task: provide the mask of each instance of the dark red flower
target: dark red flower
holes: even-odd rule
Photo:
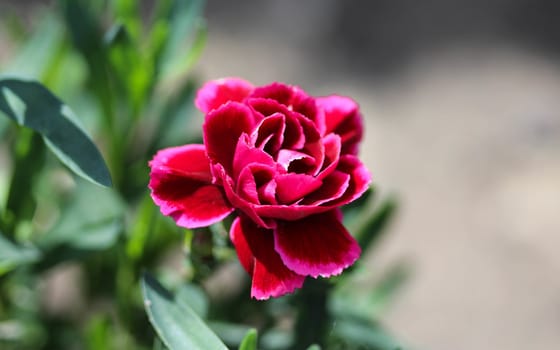
[[[172,217],[179,226],[190,228],[204,227],[220,221],[234,211],[238,214],[231,227],[230,235],[242,265],[252,277],[252,296],[258,299],[281,296],[302,286],[305,276],[326,277],[338,274],[357,260],[361,251],[356,241],[341,223],[342,217],[339,207],[353,201],[365,192],[371,180],[370,173],[356,156],[363,133],[363,123],[357,104],[350,98],[335,95],[315,98],[309,96],[299,88],[278,83],[256,87],[241,79],[229,78],[209,82],[199,90],[195,104],[205,115],[203,130],[204,145],[188,145],[160,150],[150,163],[152,198],[164,214]]]

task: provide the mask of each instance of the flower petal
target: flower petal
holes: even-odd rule
[[[347,231],[338,218],[337,209],[325,213],[309,216],[304,219],[296,221],[287,221],[279,223],[274,232],[275,249],[280,255],[285,265],[291,270],[302,275],[309,275],[315,278],[319,276],[327,277],[339,274],[346,268],[351,265],[359,258],[361,250],[357,242]]]
[[[232,176],[236,179],[243,170],[250,164],[260,164],[269,168],[274,169],[276,168],[281,169],[276,164],[271,156],[263,150],[259,148],[257,148],[250,144],[250,137],[244,133],[239,139],[235,148],[233,161]]]
[[[299,204],[306,205],[315,206],[324,204],[342,197],[347,191],[350,181],[350,175],[341,171],[336,170],[324,179],[323,179],[321,188],[305,197]]]
[[[260,217],[256,212],[254,203],[250,203],[233,190],[235,186],[233,181],[230,176],[225,173],[225,169],[220,164],[216,164],[214,168],[216,175],[219,179],[222,185],[226,195],[229,201],[233,207],[243,212],[244,213],[259,226],[267,228],[272,228],[276,226],[276,221],[265,218]]]
[[[334,206],[304,205],[277,205],[272,204],[268,205],[253,205],[252,208],[254,215],[258,215],[262,220],[273,220],[274,223],[277,220],[282,220],[293,221],[300,220],[308,216],[325,212],[333,209]],[[270,224],[268,228],[274,228]]]
[[[280,113],[275,113],[263,119],[260,124],[255,130],[253,135],[255,146],[266,151],[268,154],[276,154],[280,148],[284,140],[285,122],[285,116]]]
[[[320,179],[322,179],[330,174],[337,166],[341,151],[341,140],[339,135],[331,133],[326,135],[322,140],[324,152],[322,161],[321,170],[317,177]]]
[[[258,189],[267,184],[273,179],[276,174],[275,169],[263,164],[253,163],[242,169],[242,170],[237,180],[236,189],[236,193],[242,198],[247,201],[258,205],[260,201],[259,198]]]
[[[254,268],[254,257],[247,240],[241,228],[241,219],[238,217],[234,219],[234,220],[230,228],[230,238],[235,248],[240,263],[247,273],[252,276]]]
[[[327,204],[330,206],[341,206],[349,203],[360,197],[368,188],[372,180],[370,172],[360,160],[356,156],[350,155],[342,155],[338,164],[337,170],[350,175],[350,181],[344,194],[338,199]]]
[[[233,211],[222,190],[218,187],[211,184],[211,178],[209,163],[202,145],[188,145],[179,147],[169,148],[158,152],[150,163],[151,169],[149,186],[153,200],[160,208],[162,214],[172,217],[179,226],[190,228],[202,227],[210,225],[223,219]]]
[[[253,88],[252,84],[242,79],[236,78],[225,78],[207,82],[203,87],[198,90],[195,102],[196,107],[205,114],[219,107],[229,101],[241,102],[252,92]]]
[[[250,220],[244,217],[239,217],[234,220],[230,230],[230,236],[238,254],[240,261],[243,266],[252,276],[252,281],[251,296],[260,300],[268,299],[270,297],[276,297],[291,293],[297,288],[301,288],[303,284],[305,277],[297,274],[287,268],[274,248],[274,240],[272,231],[258,227]]]
[[[255,123],[251,110],[246,106],[240,103],[234,102],[229,102],[216,109],[211,111],[206,117],[203,127],[203,135],[207,153],[212,162],[222,164],[227,172],[231,172],[236,146],[240,137],[243,133],[250,134]]]
[[[156,170],[166,172],[171,172],[210,183],[212,179],[208,158],[206,154],[204,145],[196,144],[189,144],[187,145],[167,148],[157,152],[153,159],[149,164],[153,171]]]
[[[314,177],[304,174],[290,173],[288,174],[283,174],[275,176],[275,181],[277,185],[276,190],[278,201],[283,204],[290,204],[300,199],[316,190],[321,186],[322,182]]]
[[[277,102],[286,106],[290,106],[291,105],[294,92],[294,87],[279,82],[275,82],[268,85],[255,88],[251,95],[251,98],[263,98],[276,100]]]
[[[335,95],[316,98],[317,106],[324,111],[325,115],[326,129],[326,133],[333,132],[341,136],[342,142],[342,154],[351,154],[356,155],[358,152],[358,147],[363,135],[363,119],[359,112],[359,107],[355,101],[347,97]]]

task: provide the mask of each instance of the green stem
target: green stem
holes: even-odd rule
[[[295,336],[293,350],[304,349],[313,344],[317,344],[324,348],[328,327],[331,322],[331,318],[327,306],[328,296],[332,287],[331,284],[323,279],[308,279],[305,286],[300,292],[298,296],[298,314],[295,327]]]

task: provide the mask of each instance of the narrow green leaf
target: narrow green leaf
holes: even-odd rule
[[[246,335],[251,329],[251,327],[242,324],[225,322],[217,321],[211,321],[207,324],[213,332],[229,347],[238,347],[241,343]]]
[[[308,350],[321,350],[321,347],[319,345],[315,344],[311,345],[311,346],[306,349]]]
[[[147,243],[153,231],[153,226],[154,226],[157,212],[153,203],[152,199],[148,193],[146,193],[137,210],[137,215],[132,219],[133,224],[132,228],[128,229],[127,231],[129,235],[126,246],[126,251],[129,258],[135,261],[139,259],[143,254]]]
[[[394,300],[401,289],[406,283],[410,274],[410,266],[405,260],[394,264],[378,278],[376,284],[372,289],[368,288],[355,288],[355,281],[352,279],[347,279],[340,282],[329,300],[329,308],[332,314],[336,317],[346,318],[351,317],[366,318],[372,320],[377,318]],[[354,270],[354,275],[366,275],[371,277],[371,270],[366,266],[361,266]]]
[[[168,38],[161,59],[161,69],[162,75],[166,80],[166,77],[179,75],[183,72],[177,70],[177,66],[184,70],[185,61],[190,61],[185,59],[185,55],[181,53],[187,48],[195,46],[200,46],[201,42],[194,44],[198,39],[203,41],[204,38],[200,39],[200,35],[204,36],[204,31],[197,33],[203,26],[202,17],[202,13],[204,2],[203,0],[192,0],[190,1],[174,0],[170,10]],[[190,51],[185,51],[188,57]]]
[[[142,288],[145,307],[150,321],[158,334],[166,346],[171,350],[181,350],[185,349],[198,350],[227,350],[227,347],[219,339],[186,303],[177,301],[177,298],[159,284],[154,278],[146,273],[142,279]]]
[[[246,334],[241,343],[239,347],[239,350],[256,350],[257,348],[257,330],[253,328],[252,327]]]
[[[38,260],[40,256],[39,251],[33,247],[26,247],[14,244],[9,240],[0,232],[0,276],[18,266],[30,264]]]
[[[387,225],[395,215],[397,207],[397,201],[393,198],[387,198],[381,205],[374,214],[370,215],[362,224],[360,228],[357,232],[357,238],[360,245],[364,251],[373,246],[378,241]]]
[[[193,101],[196,93],[196,88],[193,80],[188,80],[180,86],[175,88],[173,92],[166,94],[164,102],[155,108],[159,108],[153,113],[158,117],[154,121],[156,124],[156,129],[153,135],[152,143],[149,148],[150,155],[159,149],[164,147],[175,146],[186,142],[194,141],[194,139],[200,137],[200,129],[191,127],[194,123],[192,117],[196,114]]]
[[[189,283],[185,283],[178,287],[176,294],[176,299],[180,302],[193,309],[193,310],[199,317],[204,319],[207,316],[209,307],[209,302],[207,297],[203,289],[199,286],[195,284]]]
[[[371,293],[369,297],[369,304],[366,308],[372,314],[380,314],[394,299],[396,295],[406,283],[410,275],[410,265],[405,262],[400,262],[390,267],[388,271],[384,274]]]
[[[48,67],[56,56],[57,49],[64,37],[63,27],[57,19],[52,13],[47,12],[44,16],[37,21],[32,35],[20,48],[17,55],[5,69],[13,74],[30,77],[38,79],[42,78]]]
[[[70,202],[63,208],[61,217],[51,230],[45,234],[38,240],[38,244],[45,249],[51,249],[57,246],[64,246],[82,250],[100,250],[108,248],[115,243],[122,228],[122,217],[124,209],[124,205],[114,191],[110,189],[100,188],[84,182],[80,182]]]
[[[67,166],[77,174],[95,183],[105,186],[111,186],[111,180],[109,172],[99,151],[79,124],[69,108],[49,91],[38,82],[13,79],[0,79],[0,110],[20,125],[25,126],[41,134],[51,151]]]
[[[348,347],[360,347],[375,350],[394,350],[399,349],[399,344],[395,339],[377,325],[366,320],[351,318],[353,319],[342,319],[337,321],[336,325],[333,329],[333,335],[337,338],[341,339],[344,344]]]

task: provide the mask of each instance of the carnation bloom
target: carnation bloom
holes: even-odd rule
[[[361,252],[359,245],[343,226],[340,207],[353,201],[365,192],[371,180],[369,172],[357,157],[358,148],[363,132],[363,122],[357,105],[352,99],[336,95],[315,98],[308,95],[300,88],[279,83],[256,87],[241,79],[229,78],[208,82],[197,93],[195,104],[204,114],[203,135],[204,144],[192,144],[160,150],[151,162],[150,186],[152,198],[164,214],[172,217],[179,226],[190,228],[204,227],[220,221],[235,211],[236,216],[230,230],[230,236],[242,266],[252,277],[252,297],[259,299],[281,296],[301,287],[306,276],[327,277],[338,274],[357,260]]]

